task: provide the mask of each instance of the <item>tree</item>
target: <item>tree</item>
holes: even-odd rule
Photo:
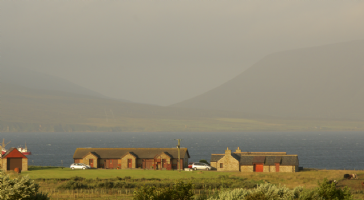
[[[205,163],[209,165],[209,163],[204,159],[203,159],[198,162],[203,163]]]
[[[40,193],[38,192],[39,188],[39,185],[37,184],[32,180],[31,180],[26,176],[13,179],[9,178],[11,177],[5,173],[1,171],[0,172],[0,199],[3,200],[48,200],[50,199],[47,194]]]

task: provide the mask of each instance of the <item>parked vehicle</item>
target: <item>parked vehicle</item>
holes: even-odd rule
[[[192,168],[193,162],[189,162],[191,163],[188,163],[188,168]]]
[[[192,165],[192,169],[196,170],[200,169],[198,170],[211,170],[211,166],[208,165],[204,163],[193,163]]]
[[[70,167],[72,170],[75,169],[81,169],[85,170],[86,169],[90,169],[91,167],[91,166],[81,163],[74,163],[70,165]]]

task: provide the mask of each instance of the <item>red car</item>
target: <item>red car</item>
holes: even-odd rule
[[[191,162],[188,164],[188,168],[192,168],[193,162]]]

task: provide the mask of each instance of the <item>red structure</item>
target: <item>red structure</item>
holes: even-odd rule
[[[3,156],[1,159],[1,166],[4,171],[12,171],[17,168],[20,172],[23,171],[28,171],[28,158],[20,152],[19,152],[17,148],[10,148]]]

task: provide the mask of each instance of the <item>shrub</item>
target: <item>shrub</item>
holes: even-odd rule
[[[156,199],[161,200],[189,200],[193,199],[193,186],[190,182],[188,185],[181,181],[175,183],[172,187],[159,188],[153,187],[155,186],[149,187],[142,187],[134,192],[134,196],[133,199],[136,200],[152,200]]]
[[[350,190],[346,187],[343,189],[337,189],[334,183],[328,183],[326,179],[322,183],[318,183],[320,187],[318,187],[313,190],[305,190],[301,187],[297,187],[292,190],[284,186],[277,186],[269,183],[261,184],[255,189],[242,189],[242,188],[230,190],[226,189],[222,189],[219,193],[210,196],[209,200],[233,200],[237,199],[248,200],[352,200],[353,198]]]
[[[334,182],[333,183],[329,183],[326,178],[322,183],[318,182],[319,187],[317,188],[316,192],[318,196],[324,199],[334,199],[345,200],[349,200],[353,198],[350,190],[347,186],[343,189],[336,189],[336,186]]]
[[[39,188],[39,185],[35,183],[26,176],[27,177],[23,177],[12,179],[11,180],[8,174],[7,176],[4,172],[0,172],[0,199],[3,200],[20,200],[24,199],[29,200],[46,200],[50,199],[47,194],[40,193],[38,192]]]
[[[89,188],[89,186],[84,184],[80,182],[72,181],[74,180],[70,180],[66,182],[57,187],[59,189],[68,189],[72,190],[77,189]]]

